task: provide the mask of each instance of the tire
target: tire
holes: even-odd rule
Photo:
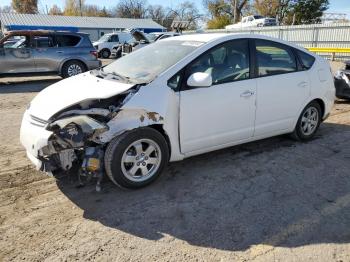
[[[106,148],[104,160],[106,172],[111,181],[120,187],[134,189],[143,187],[151,183],[158,178],[167,163],[169,159],[169,151],[167,143],[164,137],[157,131],[148,127],[144,127],[129,131],[113,139]]]
[[[322,111],[320,106],[318,102],[312,101],[306,106],[299,117],[298,121],[294,130],[292,134],[291,135],[295,140],[302,141],[307,141],[312,139],[315,135],[320,125],[322,118]],[[316,117],[312,117],[313,114]]]
[[[110,57],[111,53],[109,49],[102,49],[100,53],[102,58],[106,59]]]
[[[86,71],[86,66],[81,62],[77,60],[72,60],[67,62],[63,65],[61,74],[63,78],[67,78],[84,72]]]

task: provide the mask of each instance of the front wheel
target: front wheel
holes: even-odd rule
[[[316,133],[318,129],[322,119],[321,112],[322,112],[320,106],[317,102],[313,101],[306,106],[302,112],[298,120],[297,124],[293,133],[292,132],[292,137],[296,139],[296,140],[305,141],[312,139]]]
[[[168,161],[169,157],[169,152],[166,140],[159,132],[151,128],[146,127],[133,130],[125,133],[113,139],[107,147],[105,154],[105,166],[108,177],[117,185],[127,188],[138,188],[146,186],[155,180],[161,173]]]

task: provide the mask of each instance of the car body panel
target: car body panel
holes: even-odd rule
[[[199,150],[205,147],[209,148],[215,146],[225,144],[234,140],[240,140],[249,138],[253,136],[254,130],[256,95],[256,79],[251,79],[217,85],[206,88],[197,88],[180,92],[180,113],[179,122],[181,151],[185,154],[190,152]],[[253,95],[249,97],[242,97],[243,92],[251,92]]]
[[[62,110],[80,102],[85,101],[108,98],[114,95],[116,95],[129,89],[133,85],[120,83],[116,84],[115,82],[97,78],[88,72],[76,76],[65,79],[46,88],[37,95],[31,102],[30,113],[36,117],[48,121],[53,115]],[[67,94],[64,99],[55,99],[58,97],[62,96],[62,94]]]

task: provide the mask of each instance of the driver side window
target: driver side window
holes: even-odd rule
[[[186,74],[187,78],[193,74],[199,72],[210,74],[212,78],[213,85],[221,84],[231,82],[248,79],[250,75],[249,66],[249,47],[247,38],[242,40],[236,40],[227,42],[219,45],[213,48],[202,55],[195,60],[188,66],[186,70]]]

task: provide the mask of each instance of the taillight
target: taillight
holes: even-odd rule
[[[96,57],[97,59],[98,55],[96,50],[92,50],[94,51],[90,51],[90,54]]]

